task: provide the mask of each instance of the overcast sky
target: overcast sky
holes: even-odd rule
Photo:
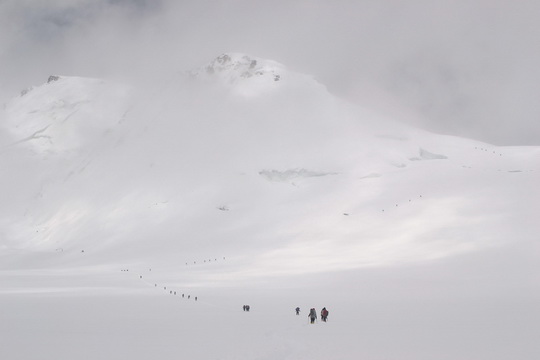
[[[162,76],[202,65],[223,52],[234,51],[275,60],[296,71],[312,74],[334,94],[436,132],[469,137],[500,145],[540,145],[540,49],[537,45],[540,34],[540,3],[536,0],[293,0],[258,1],[246,0],[0,0],[0,95],[4,99],[31,85],[40,85],[51,74],[102,77],[133,77]]]

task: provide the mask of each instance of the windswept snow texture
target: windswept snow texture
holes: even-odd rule
[[[442,159],[447,159],[447,157],[445,155],[437,154],[432,153],[426,150],[421,148],[419,151],[420,157],[419,159],[417,158],[413,158],[410,160],[417,160],[415,159],[421,160],[425,160]]]
[[[28,142],[31,148],[40,153],[65,153],[86,146],[92,146],[93,142],[107,133],[121,118],[126,109],[126,103],[123,101],[129,90],[124,86],[111,84],[101,80],[73,77],[50,76],[46,84],[40,86],[11,101],[7,107],[6,125],[3,131],[9,131],[13,139],[12,145]]]
[[[337,175],[337,173],[332,173],[313,171],[308,170],[304,169],[290,169],[285,171],[273,170],[263,170],[259,172],[260,175],[267,179],[271,181],[278,181],[287,182],[296,179],[303,178],[318,177],[330,175]]]
[[[5,359],[251,359],[305,359],[486,360],[535,359],[540,357],[539,265],[540,147],[498,147],[472,140],[434,134],[405,126],[337,99],[308,75],[296,74],[277,62],[229,52],[192,72],[190,79],[180,75],[148,84],[118,84],[103,80],[55,75],[7,103],[1,115],[0,240],[0,358]],[[319,314],[324,305],[330,312],[328,323],[308,324],[307,313],[314,306]]]

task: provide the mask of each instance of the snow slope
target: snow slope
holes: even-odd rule
[[[0,164],[3,170],[0,187],[4,201],[0,203],[0,303],[5,310],[0,332],[10,345],[2,349],[10,359],[144,359],[176,356],[200,359],[482,359],[535,358],[539,311],[533,305],[540,292],[533,279],[538,275],[536,235],[538,231],[540,147],[498,147],[467,139],[438,135],[411,128],[340,101],[309,76],[296,73],[273,61],[233,53],[222,55],[202,68],[151,84],[122,85],[101,80],[59,76],[8,103],[2,116]],[[307,325],[307,309],[329,307],[330,323]],[[249,315],[240,309],[247,302],[253,307]],[[293,315],[296,305],[303,309],[302,317]]]

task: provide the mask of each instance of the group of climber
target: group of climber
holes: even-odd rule
[[[309,312],[308,317],[310,319],[310,323],[313,324],[316,322],[317,318],[317,312],[315,308],[311,308]],[[325,308],[327,307],[323,307],[320,314],[322,322],[327,322],[327,317],[328,319],[329,311]],[[243,311],[245,311],[249,312],[250,310],[250,306],[248,305],[243,305]],[[296,307],[295,311],[297,316],[300,314],[300,307]]]
[[[317,319],[317,313],[315,308],[311,308],[309,313],[308,316],[309,319],[311,324],[314,324]],[[328,315],[329,313],[325,306],[321,311],[321,319],[323,322],[327,322]],[[296,315],[299,315],[300,311],[300,308],[298,307],[294,310],[296,311]]]

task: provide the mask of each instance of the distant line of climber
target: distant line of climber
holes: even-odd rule
[[[487,152],[490,150],[483,148],[479,147],[475,147],[476,150],[485,151],[483,152]],[[493,154],[497,154],[497,152],[496,151],[492,151]],[[499,156],[502,156],[502,153],[498,153]]]
[[[166,291],[168,290],[170,295],[176,296],[176,295],[180,293],[179,291],[175,290],[167,289],[167,286],[163,286],[163,290]],[[184,299],[191,299],[191,294],[188,294],[182,293],[181,296]],[[143,281],[149,285],[152,285],[143,279],[143,275],[139,275],[139,279]],[[121,269],[122,272],[127,272],[130,270],[128,269]],[[193,299],[198,302],[198,296],[194,296]],[[154,283],[154,288],[158,287],[158,283]],[[149,268],[149,272],[153,271],[151,270],[153,269]]]
[[[202,261],[200,261],[198,262],[199,264],[204,263],[209,263],[213,261],[216,262],[219,260],[216,258],[212,259],[214,260],[210,259],[205,259]],[[196,265],[198,261],[193,261],[193,263],[189,262],[185,262],[186,267],[187,266],[192,265]],[[223,257],[222,260],[224,260],[227,258]]]
[[[412,199],[409,199],[408,202],[411,203],[412,201]],[[395,204],[395,207],[398,207],[399,205],[400,204]],[[422,198],[422,194],[421,196],[420,194],[418,198]],[[385,209],[380,210],[383,212],[385,212]]]

